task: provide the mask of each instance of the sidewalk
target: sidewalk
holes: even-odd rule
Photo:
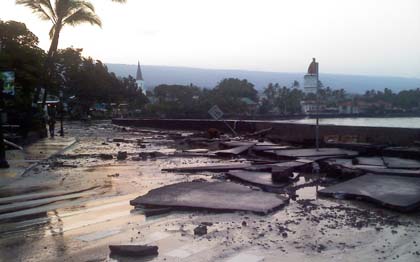
[[[50,158],[50,157],[60,153],[76,143],[76,139],[72,137],[56,137],[53,139],[49,138],[45,138],[38,141],[30,145],[25,147],[23,151],[19,150],[6,150],[6,158],[11,168],[5,169],[0,169],[0,187],[9,183],[14,180],[19,178],[29,170],[43,160]]]

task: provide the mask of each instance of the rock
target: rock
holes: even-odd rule
[[[109,247],[111,252],[111,256],[116,255],[120,256],[139,257],[158,255],[158,248],[157,246],[137,245],[110,245]]]
[[[319,253],[325,250],[326,250],[326,246],[322,244],[319,244],[317,248],[317,250]]]
[[[209,128],[207,131],[208,137],[211,139],[215,138],[219,138],[221,133],[218,129],[214,128]]]
[[[120,143],[127,143],[130,141],[125,140],[127,139],[119,138],[115,138],[114,137],[113,142]]]
[[[126,151],[119,151],[117,155],[117,160],[124,160],[126,159],[128,154],[127,153]]]
[[[114,157],[110,154],[100,154],[99,157],[103,160],[112,160],[113,158]]]
[[[292,178],[293,174],[293,168],[291,167],[273,167],[272,170],[272,180],[275,182],[279,183],[288,182],[291,176]]]
[[[206,235],[207,233],[207,226],[203,225],[201,225],[197,226],[194,230],[194,235],[201,236]]]

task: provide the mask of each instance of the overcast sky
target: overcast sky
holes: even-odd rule
[[[420,0],[163,0],[128,0],[128,4],[122,5],[113,3],[109,0],[92,0],[103,23],[102,29],[88,25],[64,28],[60,41],[60,49],[71,46],[84,48],[84,55],[110,63],[120,63],[135,64],[139,58],[141,64],[181,66],[224,69],[241,69],[288,72],[305,72],[312,57],[316,57],[320,63],[320,72],[331,73],[420,77]],[[40,38],[42,48],[47,49],[49,42],[48,33],[50,26],[49,22],[41,21],[25,7],[15,5],[13,0],[0,0],[0,20],[15,20],[23,22]]]

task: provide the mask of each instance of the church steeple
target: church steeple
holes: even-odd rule
[[[145,81],[144,81],[140,65],[140,63],[138,60],[138,64],[136,76],[136,82],[138,86],[144,93],[146,92],[145,85]]]
[[[138,67],[137,69],[136,80],[140,81],[138,80],[144,81],[142,74],[142,73],[139,61],[138,62]]]

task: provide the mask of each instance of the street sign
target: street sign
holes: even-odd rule
[[[223,115],[223,111],[216,105],[214,105],[208,112],[212,117],[213,119],[217,120],[221,119]]]
[[[217,120],[221,120],[221,117],[222,119],[224,113],[223,112],[217,105],[214,105],[208,112],[212,117],[213,119]],[[239,136],[238,135],[235,130],[231,127],[229,125],[226,121],[222,120],[225,125],[230,129],[235,136]]]
[[[3,93],[11,96],[15,95],[15,88],[14,84],[15,80],[15,73],[12,71],[0,71],[0,78],[3,82]]]

